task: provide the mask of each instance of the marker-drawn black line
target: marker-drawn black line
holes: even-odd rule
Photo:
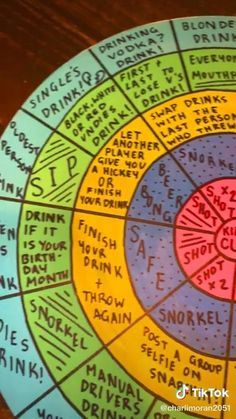
[[[62,349],[57,345],[50,340],[46,338],[44,337],[46,336],[40,335],[39,334],[39,338],[40,338],[50,345],[52,346],[67,357],[70,358],[71,358],[71,355],[70,355]]]
[[[57,335],[50,331],[45,327],[42,325],[37,321],[35,321],[35,325],[41,329],[52,337],[56,340],[58,341],[68,349],[73,352],[77,351],[75,349],[60,338],[58,337],[58,333]]]
[[[66,192],[67,192],[67,190],[69,193],[66,195],[65,195],[66,197],[69,194],[73,193],[71,192],[69,192],[70,189],[71,189],[76,185],[78,184],[76,183],[72,183],[72,184],[66,187],[66,189],[64,189],[58,193],[58,194],[53,197],[51,197],[50,201],[52,200],[56,200],[56,198],[60,197],[60,196]],[[60,202],[60,200],[56,201],[59,202]],[[61,200],[63,199],[62,197]]]
[[[76,151],[76,149],[73,149],[68,152],[63,154],[64,155],[57,156],[57,157],[46,164],[42,166],[38,169],[33,171],[32,174],[34,175],[38,173],[48,166],[49,165],[55,162],[57,162],[64,157],[65,157]]]
[[[236,307],[235,303],[236,287],[236,263],[234,263],[234,280],[232,286],[231,302],[230,307],[229,318],[227,334],[227,341],[226,339],[227,344],[226,349],[226,361],[224,373],[224,379],[223,388],[227,389],[228,376],[229,364],[231,348],[231,344],[233,331],[233,321],[236,321],[236,311],[234,314],[234,311]],[[226,402],[226,396],[223,396],[222,400],[222,404],[223,406]],[[223,419],[224,416],[222,414],[221,419]],[[232,395],[229,396],[232,397]]]
[[[59,143],[64,144],[62,141],[62,139],[58,139],[49,143],[51,144],[49,145],[53,145]]]
[[[68,194],[64,195],[59,199],[57,199],[57,202],[61,202],[65,200],[65,198],[66,198],[72,195],[73,191],[69,192]],[[71,197],[70,199],[68,199],[64,202],[71,202]]]
[[[220,84],[210,85],[210,86],[207,84],[200,86],[198,87],[201,88],[208,88],[208,90],[213,90],[213,91],[217,89],[218,91],[219,89],[219,87],[227,87],[231,86],[236,85],[236,83],[228,85],[222,83]]]
[[[37,293],[48,289],[60,287],[66,285],[70,285],[72,284],[71,280],[67,280],[60,283],[55,283],[40,287],[36,288],[32,288],[28,290],[21,290],[18,292],[10,294],[7,294],[3,296],[0,296],[0,300],[12,298],[21,297],[25,295]]]
[[[202,218],[197,214],[193,212],[193,211],[188,208],[186,208],[186,211],[190,213],[190,214],[196,218],[204,224],[211,228],[212,228],[212,225],[209,223],[208,223]]]
[[[73,306],[73,304],[59,293],[60,292],[55,292],[55,295],[59,296],[57,297],[61,299],[66,303],[71,306]]]
[[[60,157],[60,153],[61,155],[64,151],[71,150],[71,146],[67,146],[65,147],[61,150],[60,150],[57,152],[52,153],[52,155],[50,155],[45,158],[41,160],[39,160],[39,164],[42,165],[42,163],[43,163],[48,160],[52,158],[53,156],[53,159],[56,155],[59,161]],[[51,163],[50,161],[48,164],[47,162],[47,165]]]
[[[149,416],[151,412],[154,408],[155,405],[157,401],[157,398],[154,398],[151,403],[147,410],[142,419],[147,419],[151,416]]]
[[[52,133],[50,134],[52,135],[56,133],[57,134],[72,144],[85,153],[92,157],[95,155],[88,150],[84,148],[76,142],[69,137],[63,133],[57,130],[58,129],[54,127],[49,124],[48,123],[32,113],[26,109],[25,108],[21,108],[22,112],[23,112],[30,116],[37,121],[48,128],[49,128]],[[63,118],[64,120],[64,117]]]
[[[181,164],[172,152],[172,150],[169,150],[166,145],[161,139],[156,132],[153,127],[145,117],[138,109],[136,105],[132,101],[129,96],[123,88],[117,81],[115,77],[111,74],[110,74],[108,70],[100,59],[94,52],[92,49],[88,49],[91,54],[97,61],[104,70],[113,81],[113,82],[123,95],[129,103],[132,108],[143,121],[156,138],[158,140],[165,150],[167,155],[169,155],[176,165],[180,170],[188,181],[193,185],[196,190],[200,187]],[[205,194],[200,188],[199,193],[204,199],[212,209],[219,219],[223,222],[224,220],[220,213],[215,207]],[[183,58],[180,49],[179,51],[180,59],[183,60]],[[188,80],[188,76],[186,72],[187,81]],[[174,30],[172,24],[172,30]],[[178,48],[178,43],[177,46]],[[183,65],[184,67],[184,62]]]
[[[77,320],[78,320],[78,317],[72,312],[71,311],[64,307],[64,305],[63,305],[56,300],[50,296],[47,296],[48,299],[59,306],[60,307],[66,312],[71,315],[71,316]]]
[[[50,153],[59,148],[64,146],[65,144],[61,141],[63,140],[59,140],[62,142],[60,144],[56,145],[53,147],[51,147],[48,143],[48,149],[47,149],[44,151],[46,155],[47,154]]]
[[[66,366],[66,363],[63,361],[65,360],[63,360],[58,356],[51,352],[52,351],[47,350],[46,352],[52,357],[58,361],[65,366]]]
[[[42,196],[42,198],[45,198],[49,196],[58,190],[69,182],[77,176],[80,174],[78,173],[76,173],[64,182],[52,190],[48,193]]]

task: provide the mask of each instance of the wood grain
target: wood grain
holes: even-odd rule
[[[116,33],[135,26],[154,21],[179,17],[199,15],[236,15],[235,1],[226,0],[222,1],[190,0],[58,0],[0,0],[0,49],[1,53],[0,66],[0,133],[4,130],[13,115],[30,94],[52,71],[56,69],[67,60],[79,52],[97,42]],[[0,419],[8,419],[13,417],[0,397]]]

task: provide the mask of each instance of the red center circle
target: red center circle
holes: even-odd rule
[[[234,283],[236,255],[236,178],[222,178],[208,183],[204,185],[192,194],[183,206],[177,215],[175,222],[175,242],[176,254],[179,264],[189,281],[202,290],[218,298],[230,300],[236,300],[236,293]]]

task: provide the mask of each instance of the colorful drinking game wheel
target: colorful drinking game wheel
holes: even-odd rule
[[[38,87],[13,118],[1,139],[1,172],[0,182],[1,206],[0,239],[1,271],[0,282],[1,298],[0,337],[0,389],[15,418],[74,419],[78,418],[127,419],[234,418],[236,414],[235,394],[236,372],[236,165],[236,91],[236,17],[209,16],[153,23],[121,33],[79,54],[60,68]]]

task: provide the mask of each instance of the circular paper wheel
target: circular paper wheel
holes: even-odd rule
[[[235,418],[236,318],[235,302],[236,232],[236,114],[234,110],[236,77],[235,66],[235,18],[218,16],[180,19],[149,24],[119,34],[76,56],[51,75],[29,98],[13,118],[1,139],[1,163],[0,194],[1,214],[0,235],[1,274],[0,278],[1,306],[0,333],[0,389],[15,417],[24,419],[41,418],[138,418],[142,419],[199,417],[214,418]]]

